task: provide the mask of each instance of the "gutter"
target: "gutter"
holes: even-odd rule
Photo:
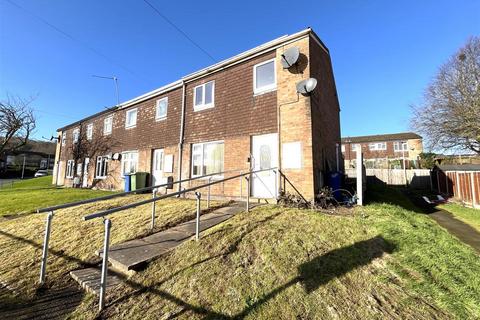
[[[177,176],[179,181],[183,180],[182,179],[182,157],[183,153],[184,131],[185,122],[186,102],[186,86],[184,81],[182,79],[182,107],[181,116],[180,131],[179,135],[178,152],[178,165],[177,172],[178,170]],[[179,182],[178,185],[178,191],[181,191],[181,182]]]

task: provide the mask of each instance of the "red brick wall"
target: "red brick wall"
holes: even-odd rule
[[[336,170],[336,143],[340,144],[340,111],[330,56],[311,36],[310,43],[311,77],[318,79],[317,87],[311,96],[312,120],[313,142],[313,151],[314,171],[316,194],[325,181],[323,175],[328,171]],[[340,169],[342,170],[344,161],[340,161]]]

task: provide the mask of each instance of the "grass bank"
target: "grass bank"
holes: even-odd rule
[[[470,225],[474,228],[480,232],[480,210],[466,207],[455,203],[449,203],[438,206],[441,208],[451,213],[458,219]]]
[[[122,319],[147,319],[170,318],[193,319],[210,318],[287,319],[366,319],[376,318],[399,319],[474,319],[480,317],[480,257],[471,249],[452,236],[425,215],[419,213],[401,193],[391,189],[378,189],[371,192],[369,205],[353,210],[350,216],[332,216],[309,210],[289,209],[271,205],[258,207],[247,213],[242,213],[205,233],[199,242],[187,241],[175,250],[151,263],[146,269],[128,278],[108,296],[106,309],[101,316]],[[0,219],[0,280],[14,286],[26,303],[34,297],[38,274],[43,216],[25,215],[12,220]],[[79,210],[63,210],[54,219],[51,260],[48,271],[48,286],[52,288],[64,286],[69,280],[68,271],[86,264],[93,259],[92,253],[100,247],[103,227],[101,221],[79,222],[80,215],[95,209],[85,205]],[[113,216],[112,242],[117,243],[147,232],[150,206],[140,208]],[[193,214],[195,202],[187,200],[172,200],[159,203],[159,226],[165,227]],[[71,318],[93,318],[99,316],[96,298],[87,294],[71,314]],[[105,202],[101,208],[112,206],[112,202]],[[117,201],[131,201],[125,198]]]
[[[56,187],[51,184],[52,176],[46,176],[44,177],[36,178],[20,181],[15,181],[13,187],[6,186],[0,190],[0,215],[7,215],[33,212],[39,208],[97,197],[111,193],[112,192],[98,190],[80,189]]]

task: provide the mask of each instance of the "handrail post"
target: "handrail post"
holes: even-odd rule
[[[195,237],[197,242],[199,240],[200,226],[200,207],[201,193],[197,192],[195,192],[196,198],[197,199],[196,204],[196,235]]]
[[[47,215],[46,222],[46,227],[45,231],[43,248],[41,264],[40,277],[40,285],[43,285],[45,282],[46,273],[46,269],[48,254],[49,243],[51,228],[51,223],[53,218],[54,212],[52,211]]]
[[[106,218],[104,222],[105,226],[105,233],[103,251],[103,257],[101,275],[100,299],[99,304],[99,310],[102,311],[104,307],[105,303],[105,299],[107,283],[108,260],[109,244],[111,224],[111,220]]]
[[[156,189],[153,189],[152,194],[152,198],[153,200],[152,205],[151,222],[151,230],[153,230],[155,226],[155,221],[156,207],[156,203],[155,199],[156,195]]]
[[[241,176],[240,179],[240,201],[243,197],[243,181],[242,177],[244,176]],[[243,175],[243,171],[241,171],[240,174]]]
[[[210,208],[210,197],[211,191],[211,187],[209,184],[208,188],[207,199],[207,208]],[[208,182],[211,183],[212,177],[209,177]]]
[[[273,172],[275,175],[274,192],[275,201],[276,200],[278,200],[278,179],[277,170],[274,169]]]
[[[247,196],[246,207],[246,211],[249,212],[250,193],[250,179],[249,177],[245,177],[245,178],[247,182],[247,193],[246,198]]]

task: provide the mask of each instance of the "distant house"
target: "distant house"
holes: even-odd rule
[[[405,158],[407,167],[418,167],[419,154],[423,152],[423,145],[421,136],[412,132],[402,133],[386,134],[365,136],[345,137],[341,139],[342,144],[341,148],[343,157],[345,162],[345,168],[350,168],[355,166],[356,153],[360,150],[362,151],[366,168],[403,168],[403,159]]]
[[[27,144],[14,151],[8,151],[0,155],[0,175],[19,175],[25,165],[27,175],[32,174],[35,170],[42,169],[53,169],[55,154],[56,144],[52,142],[33,140],[29,140]]]

